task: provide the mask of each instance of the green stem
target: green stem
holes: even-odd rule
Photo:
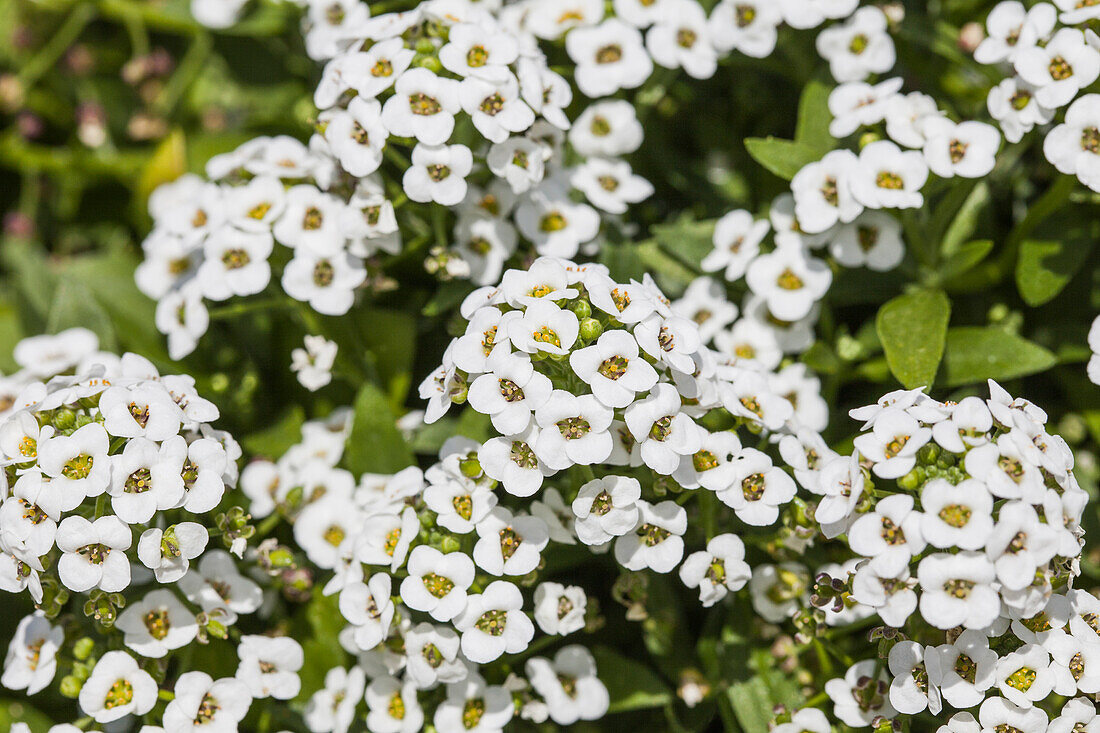
[[[256,311],[269,310],[292,307],[296,305],[298,301],[285,297],[274,297],[265,299],[247,300],[216,308],[210,309],[209,316],[211,320],[219,320],[230,319]]]
[[[34,57],[24,64],[19,73],[19,79],[25,90],[30,89],[49,69],[53,68],[65,52],[78,37],[95,15],[95,7],[89,2],[83,2],[76,6],[48,42],[40,48]]]
[[[196,34],[192,43],[172,76],[161,91],[155,103],[155,108],[163,114],[170,114],[178,104],[183,94],[202,70],[210,53],[212,46],[211,36],[207,33],[201,32]]]

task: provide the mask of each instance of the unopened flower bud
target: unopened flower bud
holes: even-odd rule
[[[603,331],[602,325],[594,318],[589,317],[583,319],[580,323],[579,334],[581,339],[587,342],[593,341],[599,338]]]

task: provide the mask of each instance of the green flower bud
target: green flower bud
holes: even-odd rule
[[[451,535],[446,535],[442,540],[440,544],[441,551],[445,554],[459,551],[461,548],[461,543],[457,538]]]
[[[575,313],[580,320],[584,320],[590,318],[592,311],[592,309],[588,301],[583,299],[577,301],[570,306],[571,310]]]
[[[476,456],[470,456],[461,461],[459,465],[461,471],[464,476],[471,479],[476,479],[483,473],[482,468],[480,463]]]
[[[922,463],[926,464],[930,464],[936,461],[941,452],[939,446],[934,443],[929,442],[920,448],[917,455],[918,460]]]
[[[74,699],[78,697],[83,686],[81,680],[71,675],[66,675],[61,681],[59,690],[62,695],[67,698]]]
[[[909,472],[897,480],[897,482],[899,487],[907,491],[915,491],[921,483],[921,479],[918,475],[917,469],[914,469]]]
[[[53,417],[53,425],[59,431],[67,431],[75,425],[77,414],[68,408],[62,408],[57,410]]]
[[[594,341],[599,338],[603,331],[603,326],[594,318],[589,317],[581,320],[579,334],[581,339],[588,342]]]
[[[73,654],[76,659],[82,661],[86,661],[94,650],[94,640],[88,637],[84,637],[77,640],[73,647]]]

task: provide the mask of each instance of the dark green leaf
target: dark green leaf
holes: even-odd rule
[[[883,346],[887,362],[892,373],[907,388],[915,388],[932,384],[944,350],[945,337],[950,314],[950,301],[941,291],[916,291],[896,298],[881,306],[876,319],[876,329]]]
[[[966,272],[986,258],[993,247],[993,240],[978,240],[964,243],[956,249],[954,253],[945,259],[940,265],[940,276],[942,281],[949,280]]]
[[[391,409],[386,395],[374,384],[367,383],[360,390],[355,401],[353,423],[345,454],[345,462],[348,469],[357,474],[366,472],[377,473],[394,473],[414,463],[414,457],[395,423],[396,417]]]
[[[747,138],[744,142],[746,149],[751,156],[766,169],[785,180],[791,180],[803,166],[821,159],[820,154],[813,148],[802,143],[770,137],[764,138]]]
[[[663,224],[651,226],[651,232],[660,248],[695,271],[699,271],[701,261],[713,248],[714,221],[697,221],[688,214],[669,224]]]
[[[301,429],[305,419],[304,411],[301,406],[295,405],[284,414],[278,421],[262,430],[250,434],[242,438],[240,442],[250,456],[264,457],[274,460],[283,455],[288,448],[301,440]]]
[[[993,327],[959,327],[948,330],[944,358],[942,380],[944,385],[950,387],[983,382],[987,379],[1006,380],[1046,370],[1055,364],[1056,358],[1050,351],[1023,338]]]
[[[829,131],[832,115],[828,106],[830,87],[818,80],[812,80],[805,85],[799,102],[797,127],[795,134],[795,142],[806,146],[821,156],[833,149],[836,141]]]
[[[1078,272],[1088,258],[1100,233],[1100,223],[1094,218],[1081,221],[1081,212],[1066,212],[1044,224],[1035,238],[1027,239],[1021,242],[1015,273],[1017,285],[1021,296],[1028,305],[1039,306],[1055,298]]]
[[[674,697],[673,692],[657,674],[636,660],[627,658],[607,647],[600,646],[592,650],[597,666],[597,674],[608,690],[610,697],[609,714],[664,706],[672,701]]]

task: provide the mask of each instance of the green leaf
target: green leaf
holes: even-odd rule
[[[674,698],[673,692],[657,674],[639,661],[622,656],[608,647],[598,646],[592,650],[597,666],[597,674],[608,690],[610,698],[609,714],[664,706],[672,702]]]
[[[812,80],[805,85],[799,102],[798,119],[795,135],[795,141],[818,153],[819,157],[833,149],[836,141],[828,129],[833,118],[828,106],[830,87],[818,80]]]
[[[304,614],[311,630],[303,641],[304,663],[299,673],[301,681],[301,689],[296,701],[305,702],[318,690],[324,687],[324,677],[331,668],[344,664],[346,655],[339,642],[338,635],[343,626],[342,619],[338,606],[338,595],[326,596],[316,591]]]
[[[891,372],[907,389],[932,385],[944,350],[945,339],[950,313],[950,302],[944,293],[937,291],[916,291],[890,300],[881,307],[876,318],[876,329],[884,348],[885,356]]]
[[[355,401],[353,423],[345,454],[345,465],[354,473],[394,473],[414,463],[413,454],[396,426],[396,419],[385,393],[372,383],[367,383],[360,390]]]
[[[683,264],[698,272],[703,259],[713,248],[714,220],[699,221],[686,214],[671,223],[651,226],[651,232],[659,247]]]
[[[932,222],[930,235],[933,242],[944,256],[950,256],[956,253],[962,243],[970,237],[978,227],[980,215],[989,202],[990,197],[989,188],[985,182],[972,179],[962,182],[956,182],[936,207],[932,215]]]
[[[457,308],[465,298],[473,289],[469,282],[464,280],[453,280],[442,283],[422,309],[422,316],[433,317],[445,314]]]
[[[92,295],[87,287],[77,280],[63,279],[55,292],[46,327],[47,333],[58,333],[71,327],[82,327],[93,331],[99,338],[101,347],[108,350],[116,349],[115,331],[109,316]]]
[[[735,715],[740,726],[747,733],[767,733],[772,716],[773,704],[767,687],[762,678],[754,677],[746,681],[735,683],[729,687],[727,693]]]
[[[299,405],[295,405],[284,414],[278,421],[262,430],[254,432],[243,437],[240,442],[249,456],[264,457],[274,460],[281,456],[293,445],[302,439],[301,429],[305,420],[304,409]]]
[[[1017,286],[1021,296],[1028,305],[1035,307],[1048,302],[1057,296],[1081,269],[1095,246],[1096,239],[1100,234],[1100,222],[1081,211],[1065,211],[1040,226],[1041,234],[1021,242],[1015,273]]]
[[[949,280],[963,274],[971,269],[987,257],[993,247],[993,240],[976,240],[963,244],[956,248],[955,252],[944,260],[940,266],[940,275],[941,281]]]
[[[28,725],[33,733],[45,733],[55,723],[48,716],[34,707],[24,700],[5,698],[0,700],[0,729],[10,730],[14,723],[20,722]]]
[[[817,161],[821,157],[815,149],[803,143],[781,139],[770,136],[766,138],[747,138],[744,142],[746,149],[751,156],[766,169],[785,180],[791,180],[805,165]]]
[[[417,322],[412,314],[392,310],[368,309],[357,319],[362,326],[362,338],[389,393],[392,405],[398,408],[404,401],[411,383],[414,353],[417,331]]]
[[[952,387],[983,382],[987,379],[1005,380],[1028,375],[1046,370],[1056,363],[1056,356],[1045,348],[1023,338],[994,327],[958,327],[948,330],[941,378],[945,386]]]

